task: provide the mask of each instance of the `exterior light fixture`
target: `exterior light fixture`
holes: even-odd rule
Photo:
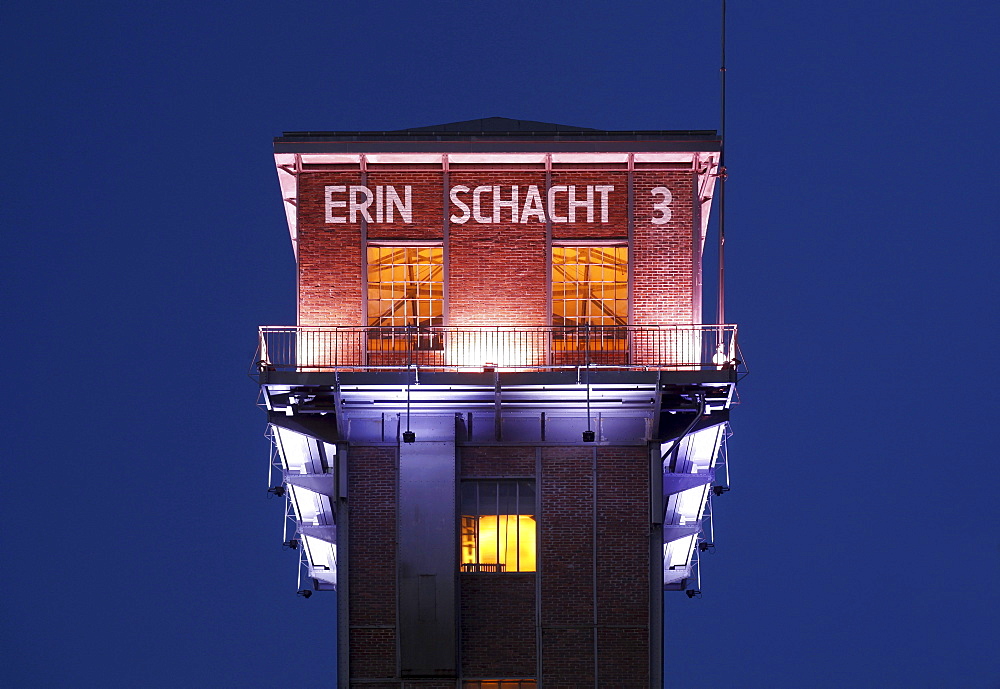
[[[688,598],[702,598],[702,591],[698,589],[690,589],[685,591]]]
[[[716,496],[720,496],[725,493],[730,491],[730,488],[725,486],[714,486],[712,489],[713,494]]]
[[[701,552],[715,552],[715,546],[714,542],[706,541],[698,544],[698,550]]]
[[[279,484],[278,486],[274,486],[268,489],[267,492],[272,495],[279,497],[283,496],[285,493],[285,488]]]
[[[582,433],[583,442],[595,442],[596,436],[595,431],[591,428],[590,400],[590,374],[589,363],[588,365],[587,372],[586,395],[586,403],[587,429]],[[578,378],[579,376],[579,369],[578,371]]]
[[[313,591],[306,589],[301,589],[297,591],[296,595],[308,599],[312,595]]]
[[[402,433],[402,439],[404,443],[415,443],[415,432],[407,430]]]
[[[297,539],[290,539],[290,540],[283,542],[283,549],[290,549],[294,550],[298,548],[299,542]]]

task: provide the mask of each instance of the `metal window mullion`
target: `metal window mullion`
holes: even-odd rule
[[[521,511],[520,506],[520,488],[521,484],[518,480],[515,484],[515,545],[516,549],[515,553],[515,562],[516,566],[515,571],[520,572],[520,529],[521,525],[520,518]]]
[[[632,295],[634,284],[634,269],[631,257],[634,253],[634,153],[628,153],[627,190],[627,244],[629,259],[627,266],[627,286],[626,295],[627,303],[626,312],[627,324],[631,325],[635,323],[634,316],[634,302]]]
[[[499,494],[500,490],[499,482],[497,482],[495,494],[496,496],[495,506],[496,522],[496,556],[497,560],[496,567],[498,573],[500,570],[501,561],[500,548],[500,526],[499,522],[500,512],[499,508],[500,498]]]
[[[450,288],[448,279],[448,267],[450,259],[450,215],[447,211],[450,199],[450,169],[448,157],[446,153],[442,157],[443,173],[443,209],[443,239],[441,268],[442,276],[442,304],[441,313],[442,325],[450,324],[449,315]]]

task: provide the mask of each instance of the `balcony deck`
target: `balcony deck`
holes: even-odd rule
[[[332,326],[260,326],[255,372],[368,372],[416,369],[427,371],[484,372],[551,372],[581,368],[644,371],[682,371],[735,370],[740,364],[735,324],[689,324],[681,325],[583,326],[414,326],[392,327]]]

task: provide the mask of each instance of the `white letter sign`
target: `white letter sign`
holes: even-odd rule
[[[325,223],[346,223],[346,218],[342,216],[333,216],[333,208],[346,208],[346,200],[334,201],[331,195],[335,193],[343,193],[347,190],[345,186],[325,186]]]
[[[654,201],[653,206],[653,213],[651,217],[652,224],[660,225],[668,223],[672,216],[672,212],[669,206],[672,200],[672,193],[665,187],[656,187],[651,190],[652,196],[662,196],[662,201]]]

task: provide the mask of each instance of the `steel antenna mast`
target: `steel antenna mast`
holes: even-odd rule
[[[725,187],[727,175],[725,164],[726,106],[726,0],[721,0],[720,65],[720,153],[718,177],[719,181],[719,219],[718,242],[718,285],[717,324],[726,324],[725,315]]]

